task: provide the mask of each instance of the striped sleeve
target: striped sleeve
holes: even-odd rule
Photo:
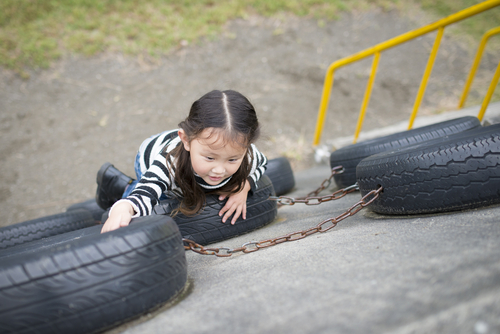
[[[169,152],[177,146],[180,142],[179,137],[171,138],[166,139],[170,132],[165,132],[151,139],[150,142],[144,142],[139,151],[141,155],[140,166],[143,174],[136,187],[126,199],[133,207],[136,214],[133,217],[150,215],[155,205],[159,204],[159,199],[164,192],[168,190],[172,190],[175,186],[174,179],[175,175],[170,171],[174,170],[166,165],[172,166],[172,161],[165,158],[164,154]]]
[[[258,150],[254,144],[251,144],[252,155],[248,159],[253,158],[251,162],[251,170],[249,176],[249,180],[254,182],[250,182],[252,190],[255,190],[256,188],[257,181],[261,178],[265,171],[267,167],[267,159],[265,155]]]

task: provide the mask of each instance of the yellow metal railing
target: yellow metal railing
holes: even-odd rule
[[[485,97],[482,104],[480,111],[478,115],[478,120],[482,120],[486,111],[488,105],[492,97],[497,84],[498,84],[500,77],[500,61],[499,63],[496,70]]]
[[[487,42],[492,35],[500,34],[500,27],[496,27],[488,31],[484,34],[482,38],[474,59],[473,64],[469,73],[458,107],[459,109],[463,108],[466,100],[476,72],[479,66],[481,59],[483,53]],[[479,120],[483,118],[494,91],[499,80],[500,74],[500,62],[491,82],[488,90],[484,99],[478,116]]]
[[[349,64],[360,60],[372,55],[374,56],[371,72],[365,92],[364,97],[360,111],[354,138],[355,143],[359,136],[370,97],[377,70],[381,52],[398,45],[433,31],[438,30],[437,35],[426,66],[413,108],[409,123],[409,129],[411,129],[422,100],[434,63],[440,44],[441,39],[444,32],[444,27],[451,24],[480,13],[500,5],[500,0],[488,0],[470,7],[430,24],[398,36],[352,55],[341,59],[331,64],[328,69],[325,78],[318,116],[313,143],[316,147],[319,143],[325,119],[333,83],[334,75],[335,70]],[[500,63],[495,75],[500,75]]]

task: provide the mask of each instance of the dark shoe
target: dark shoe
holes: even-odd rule
[[[98,170],[96,181],[97,181],[96,202],[101,208],[105,210],[112,206],[117,201],[122,198],[122,196],[127,186],[133,182],[134,180],[117,169],[110,163],[106,163]]]

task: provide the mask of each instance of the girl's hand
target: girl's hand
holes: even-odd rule
[[[225,223],[228,218],[234,213],[233,220],[232,218],[231,224],[234,225],[239,216],[242,215],[242,219],[246,219],[246,203],[248,192],[250,191],[251,187],[248,181],[245,181],[245,184],[242,190],[238,193],[229,195],[229,197],[224,207],[220,210],[219,215],[220,216],[224,215],[221,222]],[[218,200],[224,200],[228,195],[220,195]]]
[[[116,204],[113,207],[108,218],[102,228],[100,233],[103,233],[118,229],[118,228],[128,226],[134,214],[133,208],[131,204],[125,201]]]

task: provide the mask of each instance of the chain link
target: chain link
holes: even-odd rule
[[[333,179],[335,174],[341,174],[345,172],[345,170],[343,166],[337,166],[332,168],[330,177],[322,182],[319,188],[307,194],[306,197],[315,196],[317,196],[320,192],[329,187]]]
[[[332,168],[330,177],[322,182],[319,188],[309,193],[304,197],[293,198],[285,196],[270,196],[269,199],[276,201],[280,205],[293,205],[299,203],[309,205],[318,205],[322,203],[330,201],[339,199],[351,192],[359,190],[357,183],[353,185],[339,190],[329,195],[319,197],[317,196],[320,192],[329,187],[334,176],[335,175],[344,173],[344,168],[341,166],[339,166]]]
[[[218,257],[228,257],[238,252],[249,253],[285,242],[298,240],[318,232],[323,233],[335,227],[341,220],[354,215],[365,207],[369,205],[378,198],[383,189],[381,186],[379,188],[368,193],[360,200],[343,213],[336,217],[327,219],[323,221],[314,227],[304,230],[290,233],[286,235],[275,238],[258,241],[253,241],[245,243],[240,248],[231,249],[223,247],[217,248],[211,248],[202,246],[191,240],[187,239],[183,239],[185,249],[194,251],[194,252],[205,255],[214,255]]]

